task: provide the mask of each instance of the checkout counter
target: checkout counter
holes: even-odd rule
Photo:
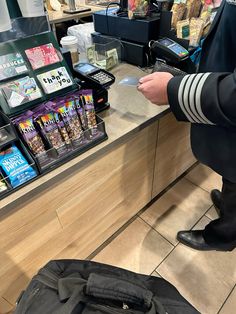
[[[126,76],[141,77],[146,74],[137,67],[126,63],[122,63],[111,71],[117,79],[109,90],[109,97],[110,109],[99,113],[105,123],[108,139],[80,155],[72,159],[21,188],[0,201],[0,240],[1,244],[0,283],[0,302],[6,301],[12,305],[38,269],[52,259],[83,259],[91,257],[94,251],[123,226],[189,168],[196,162],[192,154],[189,141],[189,124],[177,122],[167,106],[158,107],[146,100],[143,95],[138,92],[136,88],[118,84]]]
[[[0,201],[0,229],[1,253],[0,276],[1,285],[0,291],[3,298],[13,304],[21,291],[39,268],[51,259],[71,258],[84,259],[90,256],[93,252],[185,171],[195,163],[189,144],[189,124],[177,122],[167,106],[159,107],[148,102],[135,88],[117,84],[121,79],[128,75],[140,77],[145,73],[133,65],[121,64],[112,71],[116,77],[116,81],[109,90],[110,109],[100,113],[105,122],[108,136],[107,140],[34,181]]]

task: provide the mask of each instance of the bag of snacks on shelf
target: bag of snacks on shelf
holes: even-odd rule
[[[148,12],[148,1],[146,0],[128,0],[128,15],[129,19],[140,18],[145,18]]]
[[[88,127],[91,131],[92,136],[93,135],[97,134],[97,127],[96,116],[95,112],[94,103],[93,99],[92,90],[83,90],[83,94],[82,98],[84,99],[84,107],[88,125]]]
[[[67,150],[67,149],[64,142],[59,130],[58,126],[54,118],[54,116],[53,112],[49,112],[47,113],[43,113],[36,118],[35,120],[40,126],[42,133],[44,134],[51,146],[51,147],[55,148],[58,154],[64,154]]]
[[[203,31],[205,23],[201,18],[192,18],[190,22],[190,38],[189,36],[190,41],[189,45],[193,47],[197,47],[198,46],[200,41],[203,34]]]
[[[41,137],[38,131],[36,130],[35,125],[33,119],[33,112],[28,111],[27,113],[16,118],[13,122],[16,126],[20,132],[24,140],[28,146],[30,150],[35,156],[39,154],[45,153],[45,147]]]
[[[176,29],[177,23],[179,21],[183,19],[186,9],[186,3],[174,3],[171,10],[172,14],[172,17],[171,26]]]
[[[85,112],[83,98],[81,94],[76,94],[75,97],[75,107],[77,111],[78,115],[80,119],[81,125],[84,131],[85,130],[89,127],[88,126]]]
[[[200,11],[202,4],[201,0],[187,0],[186,14],[185,17],[187,19],[191,19],[193,17],[198,17],[200,13]]]
[[[71,141],[69,137],[68,132],[67,132],[65,124],[60,114],[56,111],[54,109],[56,105],[56,103],[52,101],[50,101],[45,104],[45,107],[52,112],[56,123],[60,133],[63,140],[70,149],[71,145]]]
[[[187,20],[178,21],[177,24],[177,37],[181,39],[187,39],[189,38],[190,30],[190,23],[189,19],[185,19]]]
[[[66,100],[61,100],[61,101],[57,103],[54,109],[60,114],[62,118],[66,128],[68,134],[70,139],[75,146],[76,146],[80,145],[84,138],[82,129],[79,121],[78,116],[76,117],[77,114],[75,110],[70,110],[70,106],[66,106]]]
[[[12,187],[14,188],[28,181],[33,178],[37,175],[36,172],[29,164],[18,148],[14,145],[11,146],[11,147],[1,151],[0,154],[0,165],[1,169],[4,173],[8,179]]]

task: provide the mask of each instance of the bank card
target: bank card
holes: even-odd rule
[[[131,86],[136,87],[139,83],[139,78],[130,76],[128,77],[126,77],[121,80],[118,84],[121,85]]]

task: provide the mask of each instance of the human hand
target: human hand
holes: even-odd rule
[[[151,74],[144,77],[140,78],[138,87],[137,88],[148,100],[157,105],[167,105],[168,103],[167,86],[170,80],[173,76],[173,75],[167,72],[155,72]]]

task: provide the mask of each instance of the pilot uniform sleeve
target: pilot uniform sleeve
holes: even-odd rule
[[[205,73],[193,74],[182,76],[178,76],[171,79],[168,85],[168,98],[171,109],[178,121],[187,121],[193,123],[197,123],[222,126],[227,127],[236,127],[236,71],[233,73]]]

